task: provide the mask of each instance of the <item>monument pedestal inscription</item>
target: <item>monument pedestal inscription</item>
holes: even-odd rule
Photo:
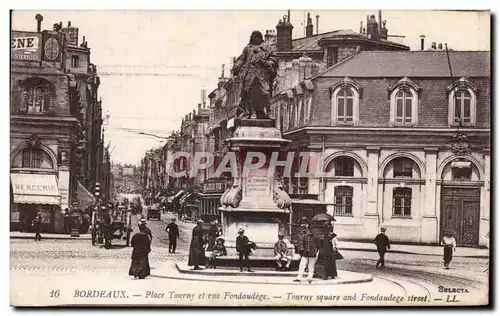
[[[221,200],[222,225],[227,249],[229,256],[236,256],[235,242],[239,228],[244,228],[246,237],[257,245],[257,249],[251,252],[254,257],[272,259],[274,255],[274,246],[280,232],[289,237],[290,207],[290,196],[282,189],[280,177],[270,166],[271,157],[278,154],[285,144],[290,141],[281,138],[280,132],[274,125],[274,120],[268,119],[241,119],[232,139],[227,140],[236,157],[236,167],[234,171],[234,181],[232,186],[222,195]],[[266,162],[261,162],[262,166],[257,169],[250,169],[249,164],[257,165],[260,163],[252,160],[256,153]],[[294,254],[294,247],[290,244],[289,249],[290,256]]]

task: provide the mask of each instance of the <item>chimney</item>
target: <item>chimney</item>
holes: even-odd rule
[[[62,29],[62,31],[66,36],[67,41],[68,45],[77,46],[78,46],[79,34],[78,35],[79,29],[76,27],[71,26],[71,21],[68,21],[67,27],[63,28]],[[62,22],[61,21],[61,25],[62,27]]]
[[[438,46],[438,50],[442,50],[443,48],[443,47],[442,43],[439,43]]]
[[[200,113],[202,106],[202,105],[200,102],[198,105],[198,113]]]
[[[379,17],[378,22],[379,23],[378,25],[379,29],[378,27],[379,35],[382,28],[382,14],[381,10],[378,10],[378,19]]]
[[[306,37],[310,37],[313,36],[313,27],[312,20],[310,16],[310,13],[308,13],[307,16],[307,20],[306,33]]]
[[[421,41],[420,40],[421,44],[421,50],[424,50],[425,48],[425,35],[421,35],[420,37]]]
[[[359,33],[361,33],[362,35],[363,31],[363,23],[361,20],[360,24],[360,28]]]
[[[381,40],[387,40],[388,36],[388,31],[386,27],[386,22],[384,19],[381,23],[380,32],[379,31],[379,36]]]
[[[281,19],[276,27],[277,33],[277,39],[276,50],[279,52],[286,51],[290,51],[292,47],[292,34],[293,26],[290,22],[290,10],[288,10],[288,17],[284,16],[282,21]]]
[[[433,50],[436,50],[436,42],[432,42],[431,47]]]
[[[378,24],[375,19],[375,15],[371,15],[368,21],[367,26],[367,33],[370,39],[375,41],[379,40],[379,31]]]
[[[37,21],[37,32],[40,33],[41,31],[41,25],[43,20],[43,16],[39,14],[38,13],[35,17],[35,18]]]
[[[319,34],[319,17],[321,16],[317,15],[316,16],[316,34]]]

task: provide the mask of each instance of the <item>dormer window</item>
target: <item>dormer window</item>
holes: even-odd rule
[[[359,118],[359,93],[360,87],[355,81],[348,78],[344,78],[330,89],[331,93],[332,107],[332,125],[357,125]]]
[[[477,90],[479,89],[464,77],[462,77],[447,88],[449,95],[449,111],[448,122],[450,126],[474,126],[476,122]]]
[[[415,126],[418,122],[419,93],[421,89],[417,84],[408,78],[405,77],[389,88],[390,98],[390,126]]]

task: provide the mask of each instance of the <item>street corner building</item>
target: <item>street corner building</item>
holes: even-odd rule
[[[447,230],[453,231],[459,245],[476,246],[488,246],[486,235],[490,229],[490,113],[491,106],[490,51],[448,51],[440,44],[433,43],[430,49],[425,50],[423,38],[421,50],[411,51],[395,45],[388,50],[389,44],[379,37],[378,29],[368,27],[368,35],[352,33],[348,36],[336,36],[335,32],[304,38],[297,45],[321,48],[325,53],[310,51],[310,55],[318,58],[300,57],[281,69],[287,73],[280,82],[282,89],[274,97],[272,110],[285,138],[292,140],[289,150],[299,152],[310,151],[322,156],[324,175],[314,176],[314,166],[310,165],[312,177],[287,179],[286,186],[295,194],[302,188],[320,196],[336,219],[335,231],[341,238],[355,240],[372,240],[383,225],[392,241],[410,243],[436,244]],[[339,53],[347,47],[357,47],[341,59]],[[386,44],[373,48],[374,37]],[[321,67],[326,64],[327,68],[321,72]]]
[[[99,84],[96,66],[90,63],[90,51],[84,38],[79,44],[78,28],[69,23],[64,27],[61,22],[54,24],[52,30],[42,30],[43,16],[37,15],[33,22],[38,31],[11,31],[10,109],[10,216],[11,230],[29,231],[33,219],[38,212],[42,213],[43,221],[42,230],[48,232],[64,232],[63,211],[77,201],[82,210],[95,201],[94,190],[102,179],[101,191],[106,191],[106,161],[110,159],[103,145],[101,105],[97,95]]]

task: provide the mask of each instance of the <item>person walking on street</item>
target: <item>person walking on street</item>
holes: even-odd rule
[[[444,264],[445,269],[449,269],[450,262],[452,261],[453,252],[456,251],[456,241],[451,231],[446,231],[441,241],[441,245],[445,246],[444,247],[444,252],[443,256]]]
[[[298,247],[299,253],[301,257],[299,265],[299,271],[297,277],[294,281],[297,282],[302,282],[306,267],[307,265],[308,271],[308,282],[311,284],[314,273],[315,265],[318,257],[319,251],[319,241],[308,228],[308,224],[302,224],[305,229],[299,241]]]
[[[177,242],[177,238],[180,236],[179,233],[178,225],[176,223],[176,218],[172,218],[172,222],[167,225],[166,230],[168,232],[169,242],[169,253],[175,253]]]
[[[200,265],[205,265],[205,258],[204,243],[203,230],[202,226],[203,222],[202,220],[198,220],[197,225],[193,228],[188,261],[188,266],[194,266],[193,270],[201,270]]]
[[[250,244],[248,237],[244,235],[245,230],[241,227],[238,231],[238,235],[236,239],[236,250],[239,256],[239,262],[240,272],[243,272],[243,268],[246,267],[248,272],[253,272],[250,268],[249,256],[251,251]]]
[[[129,275],[133,275],[135,279],[136,278],[143,279],[150,275],[150,269],[149,260],[148,256],[151,250],[151,241],[149,237],[145,231],[146,225],[139,225],[139,232],[134,235],[131,240],[131,245],[133,248],[132,257],[131,255],[132,262],[129,271]]]
[[[32,226],[35,232],[35,241],[40,241],[42,238],[40,232],[43,219],[41,213],[42,212],[38,212],[36,217],[34,218],[32,222]]]
[[[147,222],[145,218],[141,218],[140,222],[140,226],[143,226],[144,228],[144,232],[149,238],[151,242],[152,240],[152,233],[150,229],[146,226]]]
[[[377,251],[379,255],[379,259],[376,264],[376,268],[379,268],[384,269],[385,267],[385,254],[390,248],[390,243],[389,238],[385,235],[386,230],[387,229],[383,227],[380,229],[381,233],[380,233],[376,236],[374,241],[376,246],[377,246]]]
[[[111,215],[105,206],[102,206],[101,208],[103,212],[102,215],[100,224],[102,224],[102,231],[105,243],[105,247],[106,249],[110,249],[113,236],[112,226],[113,222],[113,219]]]

